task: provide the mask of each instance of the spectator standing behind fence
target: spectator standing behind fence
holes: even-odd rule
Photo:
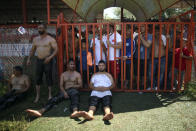
[[[114,78],[115,76],[115,70],[114,72],[115,64],[115,57],[119,57],[120,57],[120,50],[122,46],[122,42],[121,35],[117,32],[118,31],[114,32],[114,26],[115,25],[111,24],[109,26],[109,40],[107,40],[107,47],[109,50],[109,58],[110,72]],[[120,72],[120,68],[119,61],[116,61],[116,79],[118,79],[118,76]],[[116,50],[116,56],[115,55],[115,48]]]
[[[102,37],[102,41],[100,38],[100,33],[97,33],[95,39],[95,43],[93,39],[91,41],[90,47],[92,50],[95,46],[95,54],[94,52],[95,56],[95,61],[96,67],[96,71],[98,71],[98,64],[101,59],[105,61],[106,63],[106,54],[105,56],[106,52],[107,48],[106,50],[107,46],[107,45],[105,37]]]
[[[87,88],[88,83],[86,82],[88,82],[87,79],[87,69],[89,66],[89,72],[91,76],[92,70],[92,55],[91,51],[86,51],[86,44],[87,46],[86,41],[86,39],[82,39],[81,41],[82,45],[80,46],[82,46],[82,50],[81,54],[82,58],[82,64],[81,62],[82,66],[82,68],[83,78],[82,76],[83,82],[83,87],[86,88]],[[80,52],[78,52],[77,71],[81,72],[80,69],[80,61],[81,63],[80,58]]]
[[[18,66],[15,66],[13,69],[13,74],[10,80],[10,91],[6,94],[4,96],[0,97],[0,111],[8,107],[9,106],[10,106],[15,102],[19,100],[25,99],[23,98],[25,97],[30,86],[30,84],[28,76],[23,74],[23,70],[22,67]]]
[[[125,84],[124,82],[125,87],[128,87],[128,83],[130,79],[131,65],[131,53],[132,49],[131,49],[133,46],[133,56],[134,54],[136,49],[135,40],[132,41],[131,38],[131,32],[130,28],[127,28],[126,33],[126,42],[123,43],[123,47],[124,51],[125,51],[126,48],[126,56],[123,56],[123,59],[126,60],[126,77]],[[124,49],[124,44],[126,44],[125,46],[127,47]],[[130,45],[133,44],[132,46]],[[122,53],[124,54],[124,52]]]
[[[180,48],[176,48],[175,51],[175,62],[174,77],[174,87],[175,85],[174,89],[178,88],[177,87],[177,83],[179,83],[180,87],[181,88],[184,77],[185,72],[186,68],[186,59],[188,60],[192,60],[191,52],[188,50],[186,46],[187,42],[188,42],[186,38],[183,38],[182,46],[182,50],[181,52]],[[178,74],[179,76],[179,71],[181,70],[181,74],[180,80],[179,82]],[[181,69],[180,68],[180,58],[181,60]]]
[[[30,60],[32,56],[33,56],[35,52],[37,53],[36,74],[36,97],[34,101],[36,104],[39,100],[40,96],[40,86],[42,83],[42,79],[43,73],[45,73],[46,79],[47,84],[49,92],[48,100],[52,98],[51,90],[52,84],[52,60],[57,53],[58,49],[57,45],[56,40],[47,34],[46,29],[46,25],[42,24],[38,26],[38,28],[39,36],[38,36],[33,39],[33,43],[31,51],[27,61],[27,65],[30,65]]]
[[[159,67],[158,69],[159,65],[159,53],[161,53],[160,56],[160,76],[159,78],[160,88],[163,88],[164,77],[165,69],[165,63],[166,65],[165,57],[166,51],[165,53],[166,49],[166,37],[163,35],[161,34],[160,36],[160,28],[161,27],[157,26],[155,28],[155,33],[154,50],[154,55],[153,72],[153,89],[157,90],[158,82],[158,73]],[[151,72],[152,60],[150,60],[149,65],[149,73],[148,71],[149,75],[148,75],[149,77],[149,83],[151,83]],[[160,48],[160,52],[159,49],[159,42],[161,41]],[[148,88],[149,90],[151,89],[149,88]],[[162,38],[159,38],[160,37]]]
[[[68,31],[66,39],[68,40],[65,40],[65,45],[66,49],[64,50],[68,49],[68,52],[69,58],[74,59],[74,54],[78,54],[77,53],[79,50],[79,40],[77,34],[78,34],[78,30],[79,29],[70,27],[69,26]],[[66,66],[66,57],[64,57],[64,63]],[[66,41],[68,41],[68,47],[66,47]],[[74,31],[74,33],[72,33],[72,28]]]
[[[147,58],[147,65],[149,62],[150,52],[150,48],[152,44],[152,34],[149,34],[148,32],[147,37],[147,41],[145,38],[145,34],[146,28],[145,30],[145,25],[141,25],[140,36],[137,35],[134,40],[135,40],[136,44],[136,49],[134,57],[134,75],[136,76],[140,75],[141,86],[143,87],[145,83],[144,84],[144,79],[145,63],[145,48],[147,48],[147,55],[146,60]],[[140,58],[138,58],[138,42],[139,38],[140,40]],[[140,70],[140,74],[137,73],[138,65],[138,59],[140,60],[140,66],[139,64]],[[146,72],[148,72],[147,70]]]

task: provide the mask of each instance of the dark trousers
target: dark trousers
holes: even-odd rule
[[[66,91],[68,95],[70,100],[71,100],[70,110],[73,111],[74,108],[79,108],[79,93],[76,89],[72,88],[71,88]],[[60,103],[65,100],[63,92],[59,92],[56,96],[52,97],[45,106],[44,108],[47,112],[48,111],[55,105]]]
[[[52,86],[53,82],[52,84],[53,80],[52,82],[52,60],[47,64],[44,63],[45,59],[38,59],[37,57],[36,74],[36,83],[37,85],[41,85],[42,83],[43,72],[44,74],[45,72],[46,82],[47,86]]]
[[[0,111],[7,108],[8,107],[12,105],[17,101],[21,100],[26,96],[26,92],[17,94],[15,94],[15,90],[12,90],[12,91],[6,94],[1,97],[0,98]]]

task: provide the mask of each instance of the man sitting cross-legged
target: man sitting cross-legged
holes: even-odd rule
[[[60,83],[60,88],[61,92],[57,95],[51,99],[49,101],[42,109],[38,110],[27,109],[26,111],[29,115],[38,117],[42,116],[42,114],[52,108],[54,105],[59,103],[68,98],[70,98],[71,102],[71,104],[70,108],[73,112],[70,117],[73,118],[79,117],[78,116],[77,112],[78,114],[79,102],[79,96],[78,87],[79,89],[82,85],[81,75],[76,71],[75,70],[75,64],[73,60],[71,59],[68,64],[67,67],[69,69],[65,72],[61,74]]]
[[[109,73],[105,72],[105,62],[102,60],[100,60],[98,64],[98,66],[99,72],[95,73],[92,77],[90,83],[90,87],[92,90],[91,96],[90,97],[90,101],[89,106],[90,104],[89,110],[88,112],[84,111],[80,111],[78,116],[81,116],[88,120],[92,120],[94,117],[93,118],[94,113],[100,102],[102,103],[102,106],[104,110],[105,114],[103,118],[103,120],[109,120],[113,118],[113,112],[111,112],[111,108],[112,96],[110,89],[112,89],[114,86],[114,82],[112,77]]]

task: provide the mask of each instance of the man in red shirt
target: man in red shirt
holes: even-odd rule
[[[192,59],[191,52],[187,49],[186,45],[188,41],[187,40],[186,38],[183,38],[182,49],[182,51],[180,48],[176,48],[175,51],[175,62],[174,77],[174,82],[175,88],[177,87],[177,83],[176,78],[177,78],[178,82],[180,85],[181,88],[183,78],[185,73],[186,67],[186,59],[192,60],[190,59]],[[180,75],[181,77],[179,78],[176,77],[179,76],[179,71],[181,70],[181,75]],[[181,68],[180,70],[180,65],[181,64]],[[181,63],[180,63],[180,59],[181,59]]]

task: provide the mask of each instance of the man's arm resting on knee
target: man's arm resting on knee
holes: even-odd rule
[[[60,88],[61,92],[63,92],[65,98],[69,97],[64,88],[64,82],[65,84],[64,80],[64,76],[65,75],[61,74],[60,81]]]

